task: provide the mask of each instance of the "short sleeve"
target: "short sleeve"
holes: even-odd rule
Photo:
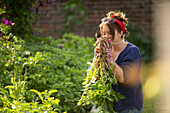
[[[119,67],[120,66],[122,68],[125,82],[123,83],[131,85],[134,84],[138,83],[140,80],[140,75],[141,61],[141,57],[139,49],[135,46],[134,46],[130,48],[126,51],[126,52],[122,57],[120,63]]]

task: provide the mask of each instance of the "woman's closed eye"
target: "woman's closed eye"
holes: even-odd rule
[[[104,36],[110,36],[112,34],[109,32],[107,33],[103,33]]]
[[[108,32],[108,35],[111,35],[111,32]]]

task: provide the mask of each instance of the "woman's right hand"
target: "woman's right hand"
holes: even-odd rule
[[[113,48],[111,46],[111,40],[109,38],[106,42],[105,40],[106,47],[105,48],[106,54],[106,58],[108,62],[112,60],[113,60],[112,54],[113,50]]]
[[[94,50],[94,55],[95,59],[96,57],[99,53],[99,49],[97,45]]]

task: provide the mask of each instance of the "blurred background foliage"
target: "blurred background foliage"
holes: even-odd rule
[[[83,0],[70,0],[64,3],[64,7],[59,10],[64,11],[66,11],[65,18],[63,18],[63,22],[65,23],[64,28],[65,29],[61,29],[59,32],[61,35],[67,32],[71,32],[73,28],[75,25],[79,25],[83,23],[88,16],[89,18],[89,14],[86,13],[87,8],[85,7],[84,2]]]
[[[134,44],[138,47],[139,47],[141,55],[142,61],[145,62],[149,62],[153,61],[154,56],[153,51],[153,38],[148,36],[145,36],[144,34],[144,30],[143,32],[140,28],[136,28],[134,27],[130,24],[127,28],[127,29],[129,33],[125,38],[126,40]]]
[[[67,10],[68,12],[65,19],[65,25],[67,29],[63,29],[60,37],[52,37],[50,36],[43,38],[35,36],[32,33],[34,29],[31,25],[38,21],[37,17],[41,16],[38,13],[38,6],[42,4],[41,0],[22,0],[16,1],[6,0],[2,0],[0,7],[0,21],[1,19],[0,28],[0,96],[0,111],[5,112],[17,112],[30,111],[43,112],[47,111],[56,112],[81,113],[85,113],[89,112],[92,106],[81,106],[77,107],[77,103],[81,96],[82,82],[86,75],[86,70],[88,66],[87,62],[91,62],[93,57],[93,53],[95,40],[94,38],[77,36],[70,32],[73,24],[80,24],[85,21],[77,16],[80,15],[85,19],[89,16],[85,14],[86,8],[82,5],[84,1],[75,0],[71,0],[65,3],[65,7],[61,10]],[[141,52],[142,59],[144,64],[149,63],[153,61],[153,49],[152,51],[153,42],[151,37],[145,37],[144,33],[141,29],[133,27],[132,25],[129,25],[127,29],[131,33],[125,38],[130,42],[138,46]],[[5,18],[9,21],[11,20],[14,24],[13,26],[9,25],[4,25],[2,19]],[[46,3],[50,5],[52,2],[51,0],[47,0]],[[145,82],[146,78],[142,81]],[[64,35],[64,31],[67,32]]]

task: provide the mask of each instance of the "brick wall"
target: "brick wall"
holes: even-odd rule
[[[136,27],[137,27],[141,28],[144,32],[146,36],[152,36],[152,24],[151,26],[152,18],[151,19],[152,11],[152,7],[153,1],[151,0],[83,0],[84,4],[87,9],[87,14],[91,15],[86,19],[84,23],[80,25],[74,26],[73,30],[73,34],[74,33],[78,35],[85,36],[94,37],[95,34],[98,28],[101,18],[103,18],[107,12],[116,10],[120,9],[124,11],[129,19],[129,23]],[[63,6],[63,5],[67,0],[53,0],[53,3],[50,5],[44,5],[39,8],[39,12],[41,15],[38,22],[35,26],[37,28],[42,28],[44,29],[43,33],[39,34],[41,36],[46,36],[51,35],[55,37],[59,36],[58,35],[58,31],[63,28],[63,24],[64,25],[62,21],[64,17],[64,12],[60,10]]]

